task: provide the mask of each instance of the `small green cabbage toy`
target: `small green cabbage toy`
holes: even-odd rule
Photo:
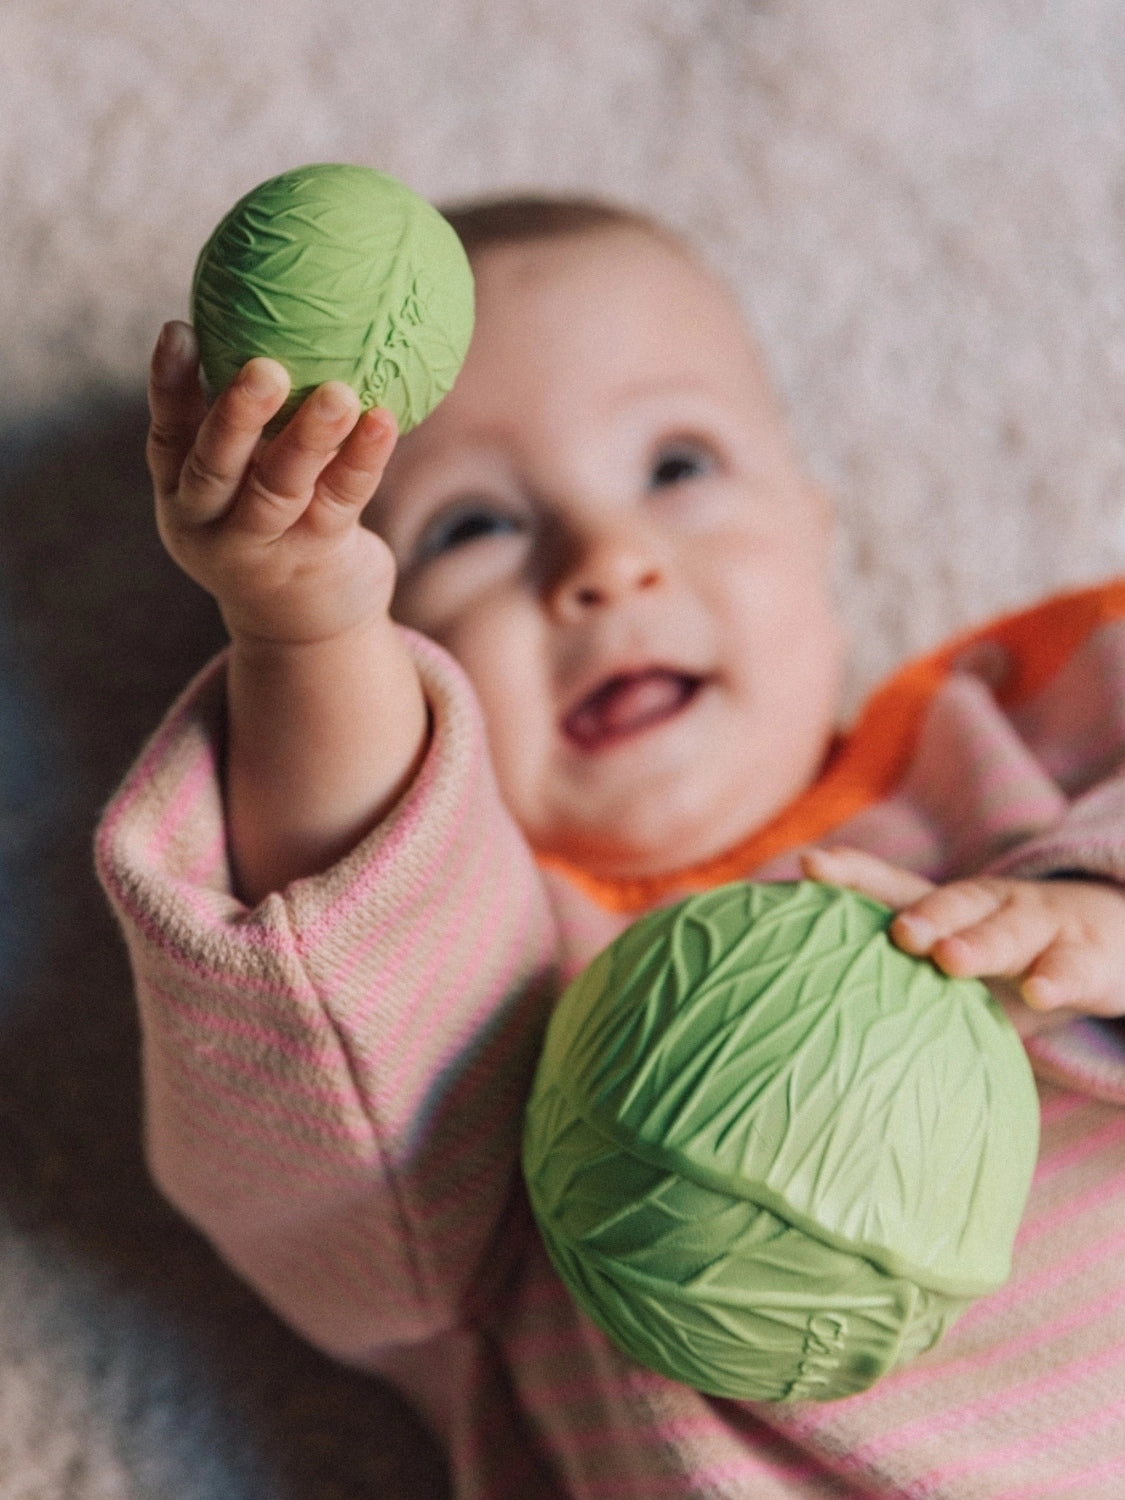
[[[951,978],[896,948],[888,938],[889,909],[851,891],[805,882],[728,885],[643,917],[603,952],[565,992],[553,1015],[527,1113],[524,1174],[548,1253],[579,1304],[635,1360],[711,1395],[763,1401],[839,1398],[864,1390],[889,1369],[932,1346],[973,1299],[1003,1284],[1038,1150],[1038,1100],[1030,1068],[1013,1026],[982,984]]]
[[[457,233],[435,208],[392,177],[359,165],[324,164],[301,167],[267,180],[242,198],[219,223],[199,256],[192,284],[192,316],[208,386],[217,395],[250,357],[268,355],[284,365],[293,384],[290,399],[270,428],[276,431],[315,387],[328,380],[344,380],[358,393],[363,410],[377,405],[392,410],[403,432],[420,422],[450,389],[467,352],[474,319],[473,278]]]

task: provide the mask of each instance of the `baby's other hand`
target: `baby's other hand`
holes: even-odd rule
[[[378,410],[360,416],[358,399],[348,386],[330,382],[307,399],[277,437],[265,442],[262,430],[284,404],[290,386],[284,369],[271,359],[253,359],[209,408],[200,387],[198,353],[192,329],[176,321],[164,326],[153,357],[149,390],[151,421],[147,451],[162,541],[181,568],[216,597],[231,635],[276,644],[319,642],[366,623],[388,607],[394,580],[393,560],[386,544],[360,524],[360,516],[379,482],[397,437],[393,417]]]
[[[1125,1015],[1125,891],[1097,880],[1046,879],[1025,880],[983,876],[960,879],[941,886],[859,850],[809,850],[801,859],[808,877],[855,888],[897,909],[889,932],[903,951],[929,958],[948,975],[986,979],[1024,1035],[1082,1014],[1106,1017]]]

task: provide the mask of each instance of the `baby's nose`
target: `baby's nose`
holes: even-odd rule
[[[605,529],[576,543],[568,565],[558,578],[552,595],[555,609],[565,615],[583,615],[591,610],[620,602],[635,592],[659,587],[664,580],[664,569],[657,550],[645,536],[628,531]]]

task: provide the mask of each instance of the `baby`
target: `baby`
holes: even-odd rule
[[[449,1446],[458,1496],[813,1496],[862,1490],[948,1494],[1010,1495],[1026,1461],[1030,1494],[1125,1461],[1125,1410],[1093,1401],[1064,1358],[1037,1400],[1022,1386],[1026,1340],[1052,1318],[1090,1329],[1080,1355],[1125,1370],[1125,1333],[1113,1264],[1122,1217],[1125,1074],[1110,1028],[1075,1018],[1125,1014],[1125,588],[1090,590],[984,629],[898,674],[845,737],[838,726],[844,640],[832,594],[832,507],[806,473],[734,296],[674,235],[640,215],[595,203],[528,199],[455,212],[477,278],[477,329],[461,376],[437,411],[400,441],[386,412],[360,413],[346,385],[323,386],[268,444],[261,433],[288,393],[281,366],[256,358],[208,409],[189,327],[167,324],[152,361],[150,456],[161,536],[174,559],[219,601],[231,646],[177,705],[104,818],[98,864],[131,946],[144,1022],[149,1156],[163,1188],[294,1326],[341,1358],[388,1373],[417,1399]],[[1077,1152],[1085,1207],[1034,1196],[1014,1282],[925,1359],[839,1407],[765,1409],[713,1401],[631,1365],[570,1304],[534,1235],[517,1176],[520,1113],[552,997],[593,952],[647,907],[733,877],[790,878],[799,873],[860,888],[898,908],[893,938],[953,974],[984,976],[1004,990],[1049,1086],[1043,1153]],[[981,1411],[981,1386],[1039,1445],[1026,1459]],[[1039,1283],[1085,1256],[1067,1305],[1051,1303]],[[1091,1410],[1090,1440],[1045,1437]]]

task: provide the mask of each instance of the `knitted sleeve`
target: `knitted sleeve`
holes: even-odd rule
[[[363,1363],[380,1344],[420,1340],[457,1322],[483,1266],[497,1269],[499,1232],[516,1177],[522,1108],[555,982],[555,925],[529,851],[498,800],[474,697],[454,664],[434,646],[408,635],[430,701],[432,745],[413,786],[383,823],[342,862],[247,909],[231,893],[219,772],[224,662],[213,663],[177,704],[104,814],[96,847],[99,874],[126,937],[142,1019],[147,1151],[153,1174],[166,1194],[288,1321],[331,1354]]]

